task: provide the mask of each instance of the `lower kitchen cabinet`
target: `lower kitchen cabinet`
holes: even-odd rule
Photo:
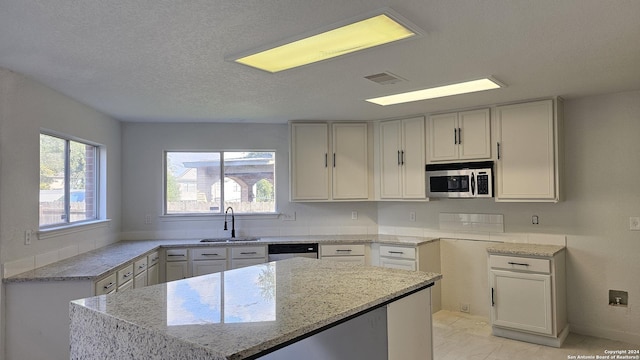
[[[560,347],[568,333],[566,316],[565,263],[564,250],[554,256],[545,258],[526,256],[503,255],[489,254],[489,279],[491,295],[491,322],[494,335],[501,336],[551,346]]]
[[[166,282],[183,279],[190,277],[188,251],[185,247],[181,249],[165,249],[165,280]]]
[[[219,272],[227,270],[227,249],[223,247],[206,247],[202,248],[196,248],[190,249],[191,267],[191,276],[197,276]]]
[[[366,258],[365,254],[366,248],[364,244],[341,244],[339,245],[320,245],[320,259],[327,260],[360,264],[364,265],[366,262]]]
[[[410,244],[403,245],[373,243],[371,246],[371,265],[413,271],[420,271],[441,273],[440,256],[440,240],[435,240],[414,245]],[[441,287],[440,282],[436,282],[432,288],[431,293],[432,293],[431,308],[434,313],[441,310]]]
[[[262,245],[258,246],[244,246],[232,247],[230,248],[231,258],[231,269],[234,269],[249,266],[265,263],[267,262],[267,256],[266,245]]]

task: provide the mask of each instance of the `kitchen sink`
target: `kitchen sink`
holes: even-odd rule
[[[213,243],[228,242],[242,242],[257,241],[261,239],[257,237],[240,237],[232,238],[228,237],[224,237],[222,238],[209,238],[201,239],[200,242],[209,242]]]

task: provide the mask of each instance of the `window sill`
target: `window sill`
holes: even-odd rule
[[[50,228],[39,230],[37,234],[39,240],[42,240],[66,235],[79,232],[101,228],[106,227],[111,223],[111,219],[104,219],[100,220],[91,221],[68,225]]]
[[[158,217],[162,222],[183,221],[210,221],[216,218],[224,218],[225,214],[219,214],[179,214],[161,215]],[[234,215],[236,219],[256,220],[267,219],[276,219],[280,217],[280,213],[256,213],[254,214],[236,214]],[[232,214],[227,214],[228,218],[230,218]]]

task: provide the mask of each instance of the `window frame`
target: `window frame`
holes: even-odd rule
[[[102,213],[101,199],[102,189],[102,180],[103,157],[104,146],[91,141],[51,130],[41,129],[39,135],[39,139],[43,135],[59,139],[65,141],[64,178],[64,212],[65,220],[60,222],[44,225],[40,223],[40,216],[38,219],[39,232],[44,233],[53,230],[77,227],[96,223],[105,220]],[[71,157],[71,142],[93,147],[94,164],[93,168],[94,194],[93,199],[94,217],[75,221],[71,221],[71,169],[70,165]],[[42,154],[42,150],[39,146],[39,158]]]
[[[273,187],[274,199],[273,197],[274,206],[273,211],[267,212],[239,212],[234,209],[234,215],[257,217],[278,215],[277,187],[276,184],[277,151],[274,149],[247,149],[201,150],[181,150],[164,150],[162,160],[163,164],[162,169],[162,196],[163,202],[162,217],[172,218],[181,217],[198,217],[217,216],[225,214],[225,199],[224,195],[225,191],[225,172],[224,157],[225,153],[252,152],[266,152],[273,153],[274,168],[273,169]],[[167,155],[170,153],[218,153],[220,157],[220,191],[221,197],[219,209],[217,211],[201,212],[190,212],[168,213],[168,198],[167,193],[168,189],[167,180],[168,162]]]

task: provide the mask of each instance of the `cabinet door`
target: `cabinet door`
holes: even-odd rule
[[[368,164],[368,131],[366,123],[334,123],[332,126],[332,147],[333,151],[332,158],[330,162],[332,167],[332,198],[340,200],[363,199],[368,199],[368,185],[369,181]]]
[[[159,265],[156,263],[148,268],[147,273],[147,284],[148,286],[155,285],[159,283]]]
[[[133,284],[133,288],[136,289],[141,288],[147,286],[147,272],[146,270],[144,271],[139,273],[134,277]]]
[[[426,198],[425,165],[425,121],[423,117],[407,119],[402,121],[402,142],[403,146],[402,161],[402,178],[403,184],[402,189],[402,197],[409,199],[422,199]]]
[[[232,259],[231,264],[231,268],[234,269],[261,264],[265,263],[265,261],[262,257],[258,259]]]
[[[458,138],[457,134],[458,122],[458,113],[452,113],[448,114],[429,116],[429,161],[441,161],[454,160],[458,159]]]
[[[192,276],[197,276],[214,273],[225,271],[227,269],[226,260],[198,260],[192,262]]]
[[[329,182],[328,125],[325,123],[293,123],[291,126],[291,148],[290,152],[291,160],[291,200],[329,200]]]
[[[505,200],[557,201],[556,184],[555,128],[554,123],[553,104],[552,100],[497,107],[496,114],[498,158],[497,165],[497,201]]]
[[[173,261],[171,262],[166,262],[166,282],[171,281],[183,279],[189,277],[188,266],[188,261]]]
[[[401,198],[403,194],[402,183],[401,161],[402,133],[402,125],[401,121],[385,121],[380,123],[380,197],[384,199],[389,198]]]
[[[483,109],[473,111],[461,112],[458,114],[459,148],[459,158],[467,160],[474,159],[487,159],[491,158],[491,149],[490,138],[491,134],[490,127],[490,113],[489,109]]]
[[[551,335],[553,332],[552,315],[551,275],[495,270],[491,270],[492,313],[491,311],[492,325]]]

